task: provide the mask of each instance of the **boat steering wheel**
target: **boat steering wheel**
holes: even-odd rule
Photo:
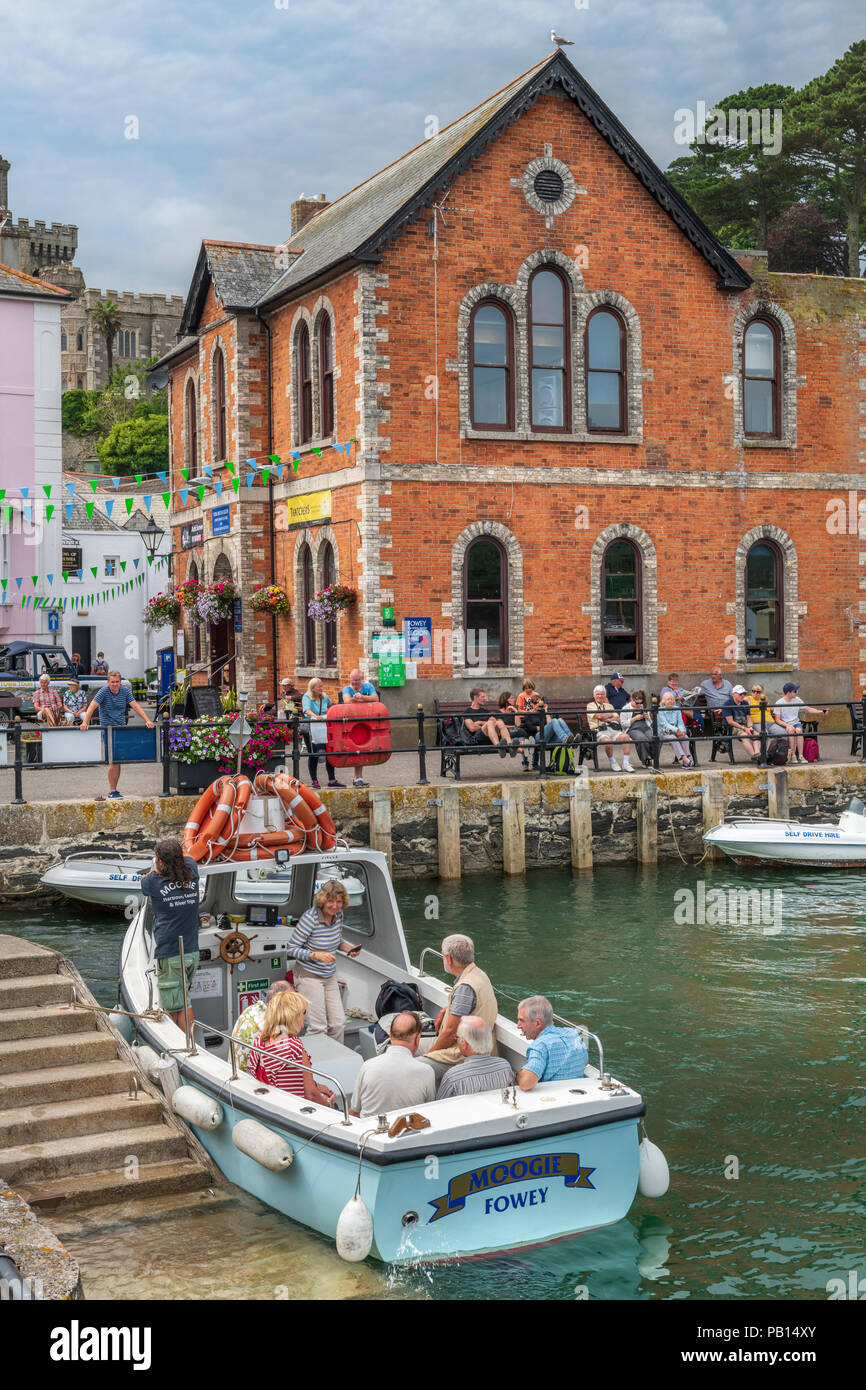
[[[251,943],[256,938],[255,934],[249,937],[239,931],[230,931],[223,937],[218,939],[220,943],[219,948],[220,959],[229,964],[232,974],[234,966],[246,960],[250,953]]]

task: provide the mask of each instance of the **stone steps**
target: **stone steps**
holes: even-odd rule
[[[68,1003],[0,1009],[0,1042],[20,1040],[27,1038],[36,1039],[51,1035],[55,1036],[93,1031],[93,1016],[89,1011],[77,1008]]]
[[[54,951],[22,938],[7,936],[1,936],[0,941],[0,981],[26,976],[55,974],[60,957]]]
[[[48,1103],[31,1104],[0,1111],[0,1155],[4,1148],[100,1132],[131,1128],[135,1126],[158,1123],[162,1113],[160,1101],[141,1091],[136,1099],[124,1093],[104,1094],[73,1100],[63,1099]]]
[[[26,1183],[16,1188],[22,1198],[36,1211],[47,1213],[57,1210],[64,1213],[128,1200],[134,1186],[136,1200],[171,1193],[189,1192],[208,1187],[211,1182],[210,1175],[203,1166],[190,1159],[184,1158],[141,1165],[137,1179],[134,1184],[125,1177],[123,1169],[95,1171],[91,1173]]]
[[[0,1042],[0,1074],[69,1066],[92,1062],[113,1060],[116,1056],[116,1045],[111,1035],[96,1030],[65,1036],[39,1036],[11,1041]]]
[[[161,1123],[134,1128],[58,1139],[6,1148],[0,1151],[0,1171],[7,1182],[21,1192],[21,1185],[71,1176],[96,1175],[106,1170],[117,1172],[127,1184],[135,1183],[142,1166],[185,1158],[187,1146],[184,1134]]]
[[[128,1063],[115,1058],[109,1061],[103,1060],[72,1065],[60,1068],[40,1066],[32,1070],[5,1073],[0,1076],[0,1112],[33,1104],[47,1104],[58,1100],[102,1096],[127,1091],[135,1069]]]
[[[107,1200],[105,1204],[81,1210],[60,1209],[51,1217],[51,1229],[62,1240],[84,1239],[122,1227],[172,1219],[205,1210],[209,1212],[238,1205],[238,1192],[232,1188],[202,1188],[194,1190],[162,1193],[137,1198],[126,1195],[126,1199],[121,1201]]]
[[[8,979],[0,978],[0,1013],[8,1009],[31,1006],[35,1007],[48,1003],[71,1002],[73,991],[72,981],[68,977],[58,974],[40,974]]]

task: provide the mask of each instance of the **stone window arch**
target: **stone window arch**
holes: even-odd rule
[[[327,296],[319,296],[310,315],[313,329],[311,337],[313,372],[312,370],[312,406],[313,438],[328,439],[336,436],[337,416],[336,384],[339,374],[336,362],[336,320],[333,306]]]
[[[583,440],[605,440],[605,433],[588,429],[587,378],[588,357],[587,350],[587,331],[590,318],[597,310],[606,309],[618,316],[624,331],[624,357],[623,366],[625,402],[624,431],[616,434],[616,443],[641,442],[643,438],[643,394],[642,339],[640,318],[631,303],[616,291],[606,289],[584,293],[576,300],[576,330],[579,338],[580,370],[575,370],[573,377],[574,384],[576,431]]]
[[[621,666],[627,668],[629,675],[654,675],[658,667],[658,614],[666,612],[666,607],[658,603],[658,567],[656,551],[652,540],[642,528],[625,521],[607,527],[595,538],[590,557],[590,602],[582,604],[582,612],[590,618],[590,665],[593,676],[609,675]],[[603,602],[604,559],[610,545],[623,540],[629,542],[639,557],[640,583],[640,606],[639,661],[613,661],[604,659]]]
[[[333,674],[321,668],[319,624],[308,616],[307,608],[309,600],[317,590],[316,552],[317,548],[315,531],[307,529],[298,532],[292,562],[293,588],[294,592],[293,613],[296,660],[296,669],[307,676]]]
[[[483,648],[477,632],[466,634],[466,592],[467,554],[474,542],[487,539],[495,542],[502,557],[502,602],[504,625],[505,664],[492,666],[488,657],[486,664],[497,678],[512,678],[524,675],[524,580],[522,551],[513,533],[501,523],[489,520],[475,521],[459,534],[452,549],[452,656],[454,677],[470,678],[483,673]]]
[[[213,582],[227,581],[231,582],[233,578],[231,562],[225,552],[221,552],[215,561],[213,573]]]
[[[758,298],[740,306],[734,319],[732,374],[724,379],[734,405],[734,445],[746,448],[794,448],[797,442],[797,388],[805,383],[805,379],[797,375],[797,354],[796,331],[793,319],[784,309],[769,299]],[[778,419],[775,436],[747,434],[746,430],[744,393],[745,337],[747,328],[755,321],[766,323],[775,334],[778,378],[776,382]]]
[[[211,360],[211,431],[212,463],[224,462],[228,454],[228,387],[226,354],[222,340],[218,338],[213,345]]]
[[[190,477],[199,474],[199,416],[198,385],[196,375],[190,371],[185,380],[183,396],[183,424],[184,464],[190,471]]]
[[[316,386],[316,373],[313,367],[315,336],[315,326],[310,312],[305,307],[299,307],[292,322],[291,335],[291,397],[292,443],[295,448],[311,441],[314,436],[318,397]],[[301,410],[302,398],[302,355],[304,330],[307,336],[311,377],[310,406],[310,439],[305,442]]]
[[[322,527],[317,534],[317,546],[314,558],[315,587],[318,592],[329,585],[339,583],[339,561],[336,537],[330,527]],[[339,634],[339,624],[336,620],[316,625],[320,628],[317,658],[321,665],[332,670],[339,668],[338,654]]]
[[[751,632],[747,633],[746,599],[747,595],[747,565],[749,553],[754,546],[764,543],[772,547],[779,559],[781,574],[778,580],[778,591],[781,608],[780,621],[782,651],[774,658],[779,664],[797,666],[799,662],[799,618],[807,612],[807,605],[798,600],[798,558],[795,545],[787,533],[771,523],[764,523],[748,531],[740,540],[735,557],[735,603],[728,605],[728,612],[734,614],[736,630],[737,662],[742,665],[754,664],[758,658],[748,656]]]

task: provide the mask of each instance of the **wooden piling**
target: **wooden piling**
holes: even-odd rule
[[[637,805],[637,862],[643,864],[656,864],[658,860],[658,783],[652,776],[641,779],[639,799]]]
[[[786,768],[768,768],[768,816],[772,819],[788,820],[790,815],[789,804],[789,789],[788,772]]]
[[[592,799],[589,782],[575,781],[572,787],[572,794],[569,804],[570,813],[571,859],[572,867],[581,870],[593,870],[593,858],[591,810]]]
[[[391,792],[390,788],[378,788],[370,790],[369,803],[369,826],[370,848],[385,853],[390,874],[392,863],[392,837]]]
[[[438,870],[440,879],[461,879],[460,830],[460,813],[459,790],[456,786],[443,786],[437,789]]]
[[[525,873],[525,817],[524,788],[522,784],[514,783],[502,783],[502,816],[503,870],[506,875],[520,875]]]
[[[723,822],[725,813],[725,802],[721,772],[702,772],[701,779],[703,810],[703,828],[704,834]],[[718,860],[724,859],[724,852],[714,846],[708,846],[707,859]]]

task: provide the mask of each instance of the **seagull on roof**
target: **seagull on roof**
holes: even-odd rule
[[[553,28],[551,31],[551,41],[556,47],[569,46],[573,46],[573,41],[571,41],[558,35]]]

